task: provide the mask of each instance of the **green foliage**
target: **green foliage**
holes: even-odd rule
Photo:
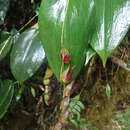
[[[13,29],[10,33],[5,31],[0,30],[0,61],[4,59],[6,55],[10,52],[12,45],[13,44],[16,42],[19,35],[18,31],[17,34],[15,31],[17,30],[14,31]]]
[[[0,61],[7,55],[11,48],[12,43],[9,41],[11,41],[11,37],[8,37],[4,42],[0,44]]]
[[[89,61],[96,53],[93,49],[89,48],[86,53],[86,58],[85,65],[87,65]]]
[[[60,79],[61,73],[68,68],[72,69],[73,75],[72,76],[74,80],[85,63],[86,66],[91,57],[97,53],[101,57],[104,67],[108,57],[112,52],[119,44],[125,35],[130,25],[130,1],[128,0],[91,0],[43,0],[41,6],[40,10],[39,23],[39,31],[36,29],[32,29],[26,30],[21,35],[14,34],[0,30],[0,63],[11,51],[10,60],[11,66],[11,70],[14,76],[19,82],[23,82],[32,76],[38,69],[42,63],[45,56],[43,48],[44,47],[49,63],[55,74],[58,80]],[[76,97],[71,100],[69,111],[70,111],[70,122],[78,128],[88,127],[92,125],[86,124],[86,120],[82,118],[81,113],[84,109],[84,105],[79,99],[79,97]],[[5,81],[1,81],[0,88],[0,120],[4,115],[8,108],[13,96],[14,88],[11,81],[7,80]],[[9,0],[0,0],[0,25],[4,24],[4,20],[9,6]],[[67,50],[64,52],[69,54],[71,58],[70,62],[67,64],[63,64],[61,60],[61,50]],[[108,83],[105,90],[108,99],[112,98],[111,97],[111,88]],[[19,101],[24,88],[22,86],[16,96],[16,100]],[[36,96],[35,90],[32,87],[30,90],[33,96]],[[124,116],[122,119],[124,123],[128,117]],[[40,31],[40,35],[41,41],[37,36]],[[25,25],[20,31],[20,32],[24,30]],[[117,121],[122,124],[122,121]],[[32,18],[33,20],[37,15]],[[26,28],[29,23],[26,24]],[[67,71],[67,75],[69,71]],[[34,1],[31,2],[34,3]]]
[[[10,35],[10,33],[6,31],[0,30],[0,45],[2,43],[6,40],[7,40]]]
[[[130,22],[130,0],[119,0],[121,1],[115,0],[116,1],[110,0],[109,1],[103,0],[80,0],[82,1],[76,0],[72,0],[60,1],[56,0],[52,2],[51,0],[43,0],[41,5],[39,19],[39,27],[41,40],[44,41],[43,44],[49,63],[51,67],[59,80],[60,78],[61,70],[66,69],[66,64],[64,68],[60,59],[60,53],[62,48],[66,48],[70,53],[72,58],[70,64],[70,68],[75,67],[73,77],[74,79],[82,67],[84,63],[85,53],[83,52],[89,53],[90,49],[88,48],[88,44],[94,49],[101,58],[105,67],[105,65],[108,57],[117,46],[124,37],[127,32],[129,28]],[[93,55],[86,55],[92,57],[92,56]],[[91,59],[88,56],[87,59]]]
[[[13,47],[13,48],[11,52],[11,56],[10,60],[11,64],[11,70],[14,76],[18,81],[22,82],[29,78],[30,77],[35,73],[42,63],[45,56],[45,54],[43,48],[39,39],[37,35],[38,35],[38,31],[35,29],[29,29],[21,34]]]
[[[87,64],[90,58],[97,52],[102,59],[104,65],[105,65],[107,58],[111,53],[115,49],[126,33],[129,27],[130,23],[130,17],[129,13],[130,13],[129,7],[130,3],[128,0],[121,0],[120,2],[116,1],[107,1],[101,0],[98,2],[95,0],[89,0],[81,1],[75,0],[69,1],[69,0],[65,2],[56,0],[53,2],[46,0],[44,0],[41,5],[40,12],[39,20],[39,24],[40,36],[49,62],[51,67],[59,80],[62,73],[69,66],[70,69],[75,68],[71,77],[75,78],[84,64]],[[35,34],[36,32],[30,30],[30,34],[28,29],[28,31],[22,33],[18,39],[18,41],[12,42],[12,38],[15,38],[10,33],[3,35],[4,30],[0,32],[0,61],[7,55],[10,50],[13,42],[13,49],[11,52],[11,69],[15,78],[21,82],[25,81],[28,78],[34,74],[39,67],[42,61],[44,56],[44,52],[40,44],[41,44],[39,40]],[[61,59],[60,60],[61,51],[63,48],[67,49],[71,56],[71,60],[69,64],[64,64],[63,66]],[[38,60],[33,61],[36,57],[37,54]],[[23,73],[19,76],[19,70]],[[29,44],[26,44],[30,38]],[[91,46],[94,50],[90,49]],[[3,3],[1,5],[3,8]],[[86,62],[84,61],[86,57]],[[0,2],[4,2],[1,0]]]
[[[87,36],[92,34],[93,33],[88,33],[89,29],[89,25],[91,22],[92,13],[94,5],[92,1],[90,0],[80,0],[82,1],[76,0],[64,0],[66,1],[60,0],[54,0],[53,2],[50,0],[43,0],[41,4],[39,18],[39,23],[40,37],[43,42],[43,46],[45,50],[46,54],[48,58],[48,61],[57,78],[60,79],[61,73],[61,67],[64,72],[69,65],[71,69],[72,68],[74,67],[73,78],[75,78],[83,66],[84,65],[86,48],[88,44],[88,40],[89,36]],[[61,51],[64,48],[68,50],[70,54],[71,58],[70,64],[63,67],[60,59]]]
[[[4,23],[4,21],[6,14],[7,13],[10,1],[11,0],[0,0],[0,25]]]
[[[8,108],[11,102],[14,92],[14,87],[11,80],[7,80],[1,81],[0,79],[0,119],[4,116],[7,111]]]
[[[120,113],[115,114],[112,120],[112,125],[116,127],[116,128],[120,128],[122,130],[129,130],[130,128],[130,108],[126,109],[126,110],[124,113],[123,111]]]
[[[93,25],[92,25],[95,30],[94,30],[92,38],[90,43],[94,50],[98,53],[101,58],[103,62],[104,67],[105,66],[107,58],[111,53],[119,44],[126,34],[129,28],[130,24],[130,1],[128,0],[94,0],[94,6],[95,4],[94,11],[93,19],[92,21]]]
[[[31,89],[31,93],[34,98],[36,97],[36,92],[34,88],[32,86]]]
[[[111,88],[109,84],[107,84],[106,87],[106,94],[108,99],[112,98],[111,97]]]
[[[90,125],[92,124],[87,124],[86,121],[86,119],[82,117],[81,113],[85,108],[84,104],[79,100],[79,95],[75,97],[71,99],[71,101],[69,107],[69,111],[70,115],[69,116],[69,120],[75,127],[80,128],[84,128],[92,126]]]
[[[0,30],[0,63],[8,54],[10,55],[11,65],[11,69],[14,76],[18,81],[23,82],[35,73],[38,69],[42,63],[45,56],[45,55],[41,42],[38,37],[38,33],[37,29],[30,29],[20,34],[15,28],[10,31],[12,32],[7,32],[3,30]],[[18,92],[14,94],[14,87],[13,85],[19,82],[11,83],[13,82],[9,80],[5,80],[0,82],[0,120],[5,115],[12,99],[13,95],[15,95],[16,99],[16,101],[19,101],[23,92],[24,88],[24,86],[23,85],[19,85],[21,86],[18,91]],[[34,90],[33,92],[31,88],[32,95],[35,96]],[[25,28],[23,27],[19,30],[21,31]],[[11,56],[10,54],[11,51]],[[30,71],[31,69],[31,73]]]
[[[15,96],[17,102],[21,99],[23,91],[24,91],[25,86],[26,85],[22,84],[17,86],[19,86],[17,93],[16,92]]]
[[[37,29],[30,29],[28,30],[27,30],[21,34],[13,30],[12,31],[11,33],[7,32],[5,32],[1,30],[0,35],[0,61],[11,51],[10,59],[11,65],[11,70],[13,74],[16,79],[17,80],[21,82],[25,81],[27,79],[33,75],[38,69],[42,63],[44,58],[45,58],[45,54],[43,48],[41,44],[41,42],[38,37],[38,33]]]
[[[7,55],[11,48],[12,43],[11,42],[11,37],[9,32],[4,31],[0,30],[0,61]]]

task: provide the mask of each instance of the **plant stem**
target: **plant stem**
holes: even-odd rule
[[[20,32],[32,22],[37,16],[38,15],[36,15],[32,17],[22,28],[19,29],[21,30],[17,30]]]

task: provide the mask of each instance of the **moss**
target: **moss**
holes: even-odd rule
[[[90,123],[97,127],[100,130],[110,130],[110,128],[109,123],[112,117],[114,112],[118,109],[118,102],[121,101],[123,102],[123,99],[129,96],[130,94],[130,85],[129,87],[130,81],[130,74],[127,72],[121,69],[120,69],[116,74],[112,80],[108,82],[111,88],[111,95],[112,95],[110,99],[108,99],[105,90],[106,85],[105,81],[104,84],[101,80],[97,80],[97,81],[93,87],[93,88],[86,92],[85,90],[82,97],[83,102],[84,101],[88,101],[89,103],[90,104],[86,106],[86,117],[88,122],[86,123]]]

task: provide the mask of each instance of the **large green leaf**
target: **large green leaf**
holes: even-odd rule
[[[11,54],[11,70],[14,76],[18,81],[22,82],[29,78],[30,77],[35,73],[42,63],[45,56],[45,54],[43,48],[41,44],[41,42],[38,37],[38,31],[35,29],[29,29],[21,34],[16,42],[13,47]]]
[[[9,1],[11,0],[0,0],[0,25],[3,24],[4,20],[5,17],[9,6]]]
[[[8,80],[4,80],[6,81],[1,82],[0,87],[0,120],[2,118],[7,111],[8,108],[11,102],[14,92],[14,86],[12,86],[12,81]]]
[[[103,62],[104,67],[105,66],[107,58],[111,53],[117,46],[124,37],[130,25],[130,0],[94,0],[95,4],[95,14],[93,17],[93,21],[96,23],[92,26],[96,27],[92,38],[91,45],[96,51],[100,56]]]
[[[60,58],[60,52],[62,48],[63,48],[67,49],[70,53],[72,58],[71,57],[70,68],[74,67],[74,72],[73,77],[74,79],[82,67],[84,63],[85,59],[85,49],[88,43],[88,35],[90,35],[88,32],[91,21],[90,20],[92,17],[93,8],[94,4],[93,0],[47,0],[43,0],[40,8],[39,21],[40,37],[43,42],[43,44],[49,63],[57,78],[60,79],[61,69],[62,64]],[[68,66],[66,64],[63,70]]]

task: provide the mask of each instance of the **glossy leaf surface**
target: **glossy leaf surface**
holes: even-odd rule
[[[2,118],[7,111],[8,108],[11,102],[14,92],[14,86],[12,86],[12,82],[10,80],[6,80],[2,82],[1,81],[0,88],[0,120]]]
[[[11,41],[11,37],[7,38],[3,43],[0,43],[0,61],[7,55],[11,48],[12,42]]]
[[[95,27],[95,31],[94,31],[91,43],[91,45],[95,51],[99,54],[103,62],[104,66],[105,66],[107,58],[111,53],[118,45],[120,42],[124,37],[127,32],[130,25],[130,0],[94,0],[95,5],[94,10],[95,12],[93,16],[93,19],[95,23],[93,26]]]
[[[7,41],[7,39],[10,35],[10,33],[6,31],[0,30],[0,44],[3,43],[6,39]]]
[[[85,65],[87,65],[89,61],[96,53],[95,51],[90,48],[86,51],[86,58]]]
[[[31,29],[22,33],[19,37],[17,41],[14,45],[11,54],[11,70],[14,76],[18,81],[22,82],[29,78],[30,77],[35,73],[42,63],[45,56],[44,50],[41,44],[41,42],[38,37],[38,31],[35,29]]]
[[[49,63],[57,78],[60,79],[61,71],[61,67],[60,52],[62,48],[64,48],[68,50],[71,56],[70,68],[74,67],[74,70],[73,77],[74,79],[82,67],[84,63],[85,59],[85,47],[86,47],[88,43],[88,39],[87,35],[88,35],[87,31],[89,26],[91,17],[92,15],[94,3],[93,0],[47,0],[43,0],[40,9],[39,21],[40,37],[43,42],[44,40],[43,44]],[[63,70],[65,70],[65,69],[67,65],[66,65]]]
[[[0,0],[0,25],[3,24],[4,20],[5,17],[9,6],[9,1],[11,0]]]

